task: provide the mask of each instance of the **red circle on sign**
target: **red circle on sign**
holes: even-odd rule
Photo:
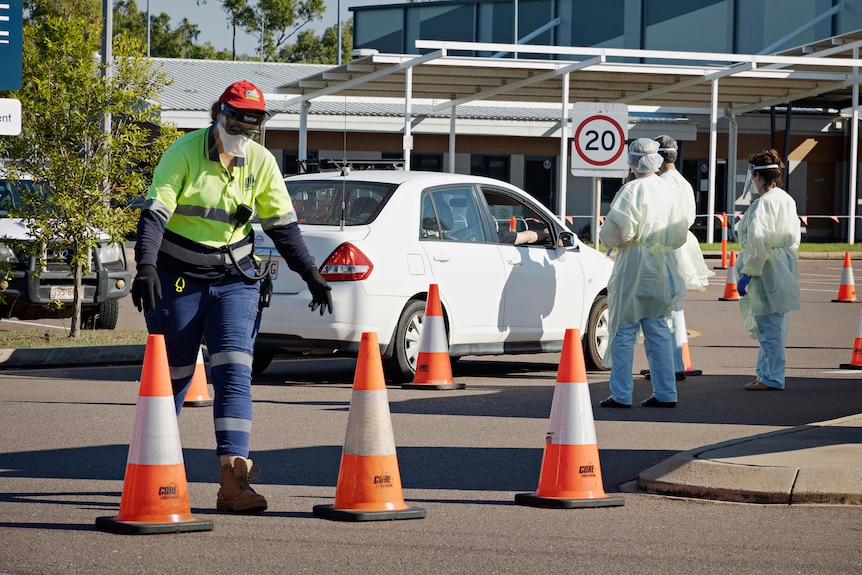
[[[601,115],[594,115],[589,117],[579,125],[574,137],[574,145],[577,152],[578,156],[588,163],[595,166],[605,166],[613,163],[620,157],[625,147],[625,139],[622,127],[612,117]],[[621,143],[620,147],[612,157],[606,160],[594,160],[588,157],[584,151],[580,148],[580,136],[582,131],[588,124],[595,120],[602,120],[608,122],[615,128]]]

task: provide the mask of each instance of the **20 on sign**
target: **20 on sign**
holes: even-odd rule
[[[615,162],[620,156],[625,148],[625,134],[621,125],[613,118],[603,115],[594,115],[587,118],[578,125],[574,138],[575,151],[580,158],[592,166],[607,166]]]

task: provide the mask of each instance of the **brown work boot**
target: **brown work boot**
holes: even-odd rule
[[[232,464],[226,464],[220,467],[220,489],[217,496],[217,509],[221,511],[228,511],[251,514],[262,512],[267,509],[267,502],[265,498],[254,491],[249,484],[249,472],[252,466],[252,460],[241,457],[237,457]]]

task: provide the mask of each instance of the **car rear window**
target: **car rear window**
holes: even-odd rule
[[[330,180],[287,182],[287,187],[297,214],[298,222],[303,224],[318,225],[340,225],[342,218],[345,225],[363,225],[373,221],[396,187],[394,184],[387,184],[367,182]]]

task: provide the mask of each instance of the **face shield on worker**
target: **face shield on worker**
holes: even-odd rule
[[[753,176],[755,171],[770,169],[777,169],[780,167],[776,164],[757,166],[749,164],[747,170],[742,196],[741,195],[740,200],[747,200],[751,202],[758,198],[761,194],[760,188],[755,180]]]

